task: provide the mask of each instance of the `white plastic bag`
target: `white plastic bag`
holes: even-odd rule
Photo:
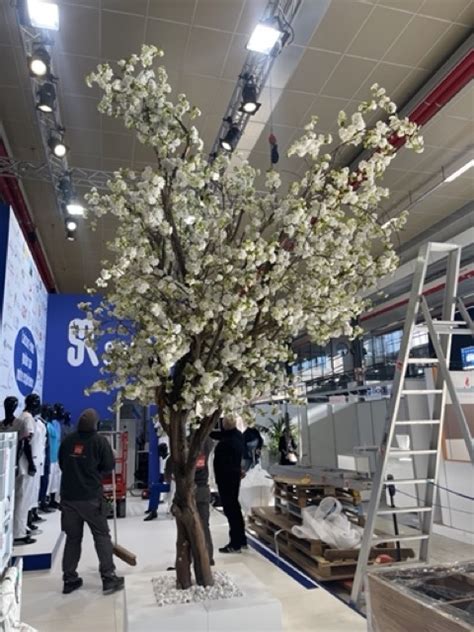
[[[303,526],[293,526],[292,531],[297,537],[304,538],[319,539],[330,546],[340,549],[348,549],[359,548],[361,543],[363,532],[362,528],[351,523],[343,513],[341,503],[335,498],[331,497],[327,497],[323,499],[318,507],[312,506],[302,509]]]
[[[241,482],[240,493],[240,502],[245,513],[249,513],[252,507],[268,506],[273,504],[273,497],[272,492],[273,484],[273,480],[266,470],[263,469],[259,463],[256,466],[248,471]]]

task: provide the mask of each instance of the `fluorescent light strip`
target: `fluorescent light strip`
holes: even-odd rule
[[[471,160],[464,164],[464,165],[454,172],[449,176],[444,179],[444,182],[451,183],[471,168],[474,167],[474,159],[471,159]]]

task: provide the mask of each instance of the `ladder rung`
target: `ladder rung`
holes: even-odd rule
[[[425,534],[421,535],[407,535],[400,535],[378,536],[374,537],[373,540],[375,542],[394,542],[403,541],[418,540],[422,540],[429,539],[429,535]]]
[[[437,325],[458,326],[466,326],[467,323],[464,321],[449,321],[437,320],[433,320],[433,325],[437,326]]]
[[[471,330],[467,328],[463,329],[452,329],[446,326],[442,326],[444,327],[437,328],[435,329],[437,334],[440,335],[467,335],[471,336],[473,335]]]
[[[430,242],[429,244],[429,248],[431,252],[448,252],[461,249],[460,248],[460,246],[455,244],[448,243],[442,242]]]
[[[440,394],[443,392],[442,389],[404,389],[403,391],[402,389],[402,394],[413,395],[434,394]]]
[[[386,480],[385,483],[387,485],[395,485],[415,484],[419,484],[434,483],[436,479],[427,479],[415,478],[413,479],[402,479]]]
[[[440,420],[420,420],[400,421],[400,420],[395,422],[396,427],[397,426],[412,425],[435,425],[440,424]]]
[[[410,364],[439,364],[439,360],[436,358],[408,358],[407,363]]]
[[[398,508],[394,508],[381,510],[377,511],[378,515],[389,515],[394,514],[411,513],[415,513],[428,512],[432,511],[432,507],[427,507],[411,506],[413,507]]]
[[[401,456],[422,455],[437,454],[437,449],[415,450],[408,450],[394,449],[392,448],[389,453],[389,456],[397,457]]]

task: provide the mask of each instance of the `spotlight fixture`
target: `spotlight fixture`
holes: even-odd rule
[[[77,223],[74,219],[70,218],[67,218],[65,223],[67,232],[68,231],[73,232],[77,230]]]
[[[69,241],[75,241],[76,238],[75,231],[73,231],[66,229],[66,239]]]
[[[46,49],[42,46],[38,46],[33,49],[32,53],[28,59],[28,64],[30,71],[31,75],[38,77],[42,77],[49,74],[50,64],[50,56]]]
[[[41,0],[27,0],[28,15],[31,26],[44,29],[59,31],[59,11],[57,3]]]
[[[64,131],[62,129],[51,133],[48,141],[48,145],[55,156],[59,158],[63,158],[67,153],[68,149],[64,142],[63,137]]]
[[[244,113],[252,115],[256,113],[262,104],[257,102],[257,88],[254,81],[253,77],[245,77],[245,83],[242,90],[242,102],[239,110]]]
[[[268,55],[271,53],[275,45],[284,34],[284,33],[280,28],[277,21],[275,19],[258,23],[251,35],[246,47],[250,51]]]
[[[36,106],[37,109],[44,113],[50,113],[54,111],[55,107],[56,96],[56,92],[54,86],[50,81],[41,85],[37,93],[38,100]]]
[[[230,152],[235,148],[235,146],[239,139],[241,133],[239,127],[231,121],[229,121],[229,128],[227,132],[224,137],[220,139],[220,145],[225,151]]]
[[[72,216],[84,216],[84,208],[79,199],[74,195],[66,204],[66,208],[68,213]]]

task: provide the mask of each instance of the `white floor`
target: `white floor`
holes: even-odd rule
[[[29,572],[24,575],[22,613],[22,619],[40,632],[123,632],[123,598],[121,594],[105,597],[101,594],[101,584],[97,569],[97,561],[91,537],[87,534],[84,541],[83,552],[79,570],[84,580],[84,586],[77,592],[67,596],[61,595],[61,561],[62,545],[51,572]],[[240,555],[232,556],[216,555],[217,568],[224,568],[235,563],[244,563],[283,605],[284,630],[306,632],[317,630],[324,632],[366,632],[366,621],[322,588],[306,589],[252,549]],[[160,515],[159,519],[148,523],[143,522],[143,514],[146,504],[133,498],[128,504],[128,517],[118,521],[120,543],[135,553],[138,559],[137,567],[129,567],[118,560],[117,572],[124,575],[162,570],[173,564],[175,532],[174,522],[165,515]],[[219,513],[213,511],[212,530],[216,548],[227,543],[227,530],[225,520]],[[259,632],[257,620],[253,631],[247,628],[241,632]],[[158,613],[156,630],[167,632],[161,628]]]

